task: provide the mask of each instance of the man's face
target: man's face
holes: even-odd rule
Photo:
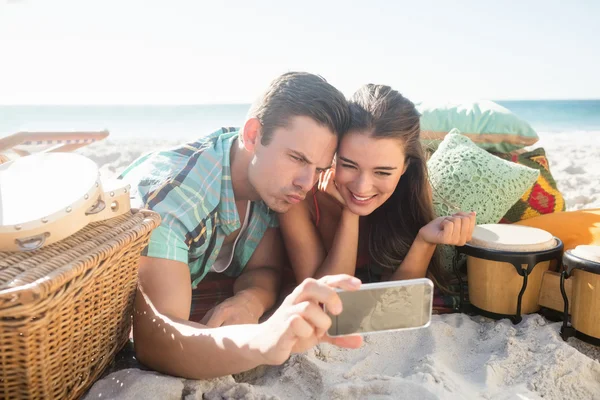
[[[281,213],[288,211],[291,207],[304,199],[307,193],[315,184],[320,173],[330,167],[337,144],[337,136],[328,128],[320,125],[311,118],[302,116],[291,117],[287,127],[276,128],[268,145],[264,147],[258,139],[254,148],[254,156],[250,165],[248,173],[250,183],[258,194],[271,210]]]

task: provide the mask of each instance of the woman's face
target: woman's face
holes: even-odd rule
[[[352,213],[362,216],[369,215],[392,195],[402,175],[406,170],[404,149],[400,140],[391,138],[373,138],[370,134],[363,132],[349,132],[342,138],[336,158],[336,169],[335,180],[341,195]]]

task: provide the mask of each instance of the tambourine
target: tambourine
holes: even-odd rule
[[[101,176],[100,181],[103,192],[102,198],[105,203],[104,209],[97,213],[90,216],[90,222],[95,222],[119,216],[130,211],[131,207],[130,198],[130,189],[131,185],[121,180],[115,179],[108,179]]]
[[[128,186],[113,186],[106,195],[97,165],[87,157],[74,153],[40,153],[19,158],[4,164],[0,164],[0,251],[33,251],[61,240],[75,233],[90,223],[119,215],[128,210],[129,202],[123,200],[124,192],[128,190]],[[112,198],[119,201],[119,209],[114,209]],[[110,204],[107,210],[107,200]]]

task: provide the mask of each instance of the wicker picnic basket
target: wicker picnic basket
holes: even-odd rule
[[[33,252],[0,252],[0,399],[33,398],[70,399],[80,397],[96,380],[128,340],[137,282],[138,263],[141,250],[147,245],[151,231],[160,224],[160,215],[148,210],[133,210],[121,216],[90,224],[70,237]]]

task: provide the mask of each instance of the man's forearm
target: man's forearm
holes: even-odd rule
[[[249,300],[256,309],[258,318],[261,316],[274,305],[277,300],[280,286],[281,276],[280,269],[272,267],[261,267],[245,271],[237,278],[234,284],[234,295],[247,295]]]
[[[262,364],[262,354],[252,345],[258,331],[258,325],[230,326],[210,329],[193,322],[160,315],[139,289],[135,301],[134,324],[134,343],[137,358],[144,364],[155,370],[167,374],[192,379],[207,379],[242,372]]]

